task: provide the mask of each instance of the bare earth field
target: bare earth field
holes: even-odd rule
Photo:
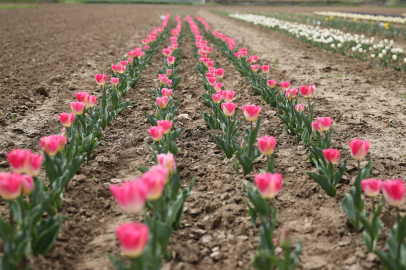
[[[406,178],[406,137],[406,102],[400,93],[406,93],[406,74],[309,46],[285,35],[214,14],[199,6],[125,5],[41,5],[36,9],[14,10],[0,10],[0,128],[0,164],[2,171],[9,171],[4,152],[17,148],[29,148],[39,152],[39,138],[59,132],[61,125],[54,115],[67,111],[76,91],[86,91],[101,96],[93,77],[97,73],[111,74],[109,68],[123,58],[126,52],[137,47],[152,29],[160,25],[162,14],[179,11],[199,14],[215,29],[236,39],[237,47],[247,47],[250,54],[258,54],[261,64],[278,63],[271,69],[270,76],[278,81],[290,81],[293,87],[311,83],[315,85],[316,117],[327,116],[334,118],[332,141],[332,147],[340,150],[342,156],[350,155],[346,141],[356,137],[371,140],[371,150],[366,159],[374,159],[373,178]],[[181,45],[183,58],[178,75],[184,77],[173,96],[180,101],[179,114],[188,114],[177,121],[176,127],[186,127],[176,143],[180,151],[176,158],[183,185],[186,187],[194,176],[199,177],[186,203],[181,228],[172,235],[169,248],[173,250],[171,259],[164,268],[173,270],[212,269],[218,270],[248,269],[256,252],[258,231],[254,230],[247,213],[246,200],[241,192],[241,177],[237,176],[230,164],[222,160],[222,152],[216,145],[200,113],[208,110],[199,97],[205,92],[195,66],[192,44],[184,25],[185,35]],[[144,143],[152,141],[146,129],[151,125],[146,121],[145,112],[152,113],[151,91],[158,83],[156,72],[161,66],[162,55],[159,50],[152,60],[152,67],[145,69],[139,83],[125,95],[135,104],[123,111],[112,125],[104,131],[102,143],[96,150],[89,164],[84,164],[68,187],[61,212],[67,218],[52,250],[44,257],[30,259],[33,269],[113,269],[105,254],[119,254],[113,230],[119,224],[132,218],[123,213],[110,194],[108,186],[113,181],[130,179],[139,174],[137,167],[150,165],[151,156]],[[284,175],[282,192],[277,197],[279,212],[277,235],[281,226],[289,226],[294,243],[302,238],[304,242],[299,269],[349,269],[353,270],[382,268],[377,257],[367,253],[361,235],[354,232],[339,205],[345,193],[349,191],[356,173],[355,162],[350,159],[344,179],[339,183],[336,198],[331,198],[304,173],[315,169],[308,160],[305,148],[283,130],[283,126],[274,109],[270,108],[259,96],[253,96],[251,86],[210,41],[213,49],[211,56],[219,67],[225,68],[224,89],[236,91],[236,103],[240,106],[250,103],[263,106],[260,136],[268,134],[277,137],[276,171]],[[310,12],[314,10],[328,10],[324,7],[218,7],[225,10]],[[384,206],[381,218],[385,225],[378,245],[383,248],[388,230],[395,221],[395,212]],[[329,10],[403,14],[406,9],[358,8],[333,7]],[[254,164],[257,169],[265,167],[265,157]],[[3,215],[8,211],[1,200],[0,210]],[[406,205],[400,208],[402,216],[406,214]],[[215,256],[210,256],[215,249],[221,252]],[[367,209],[372,206],[366,199]],[[170,45],[167,39],[162,46]],[[17,113],[13,120],[10,113]]]

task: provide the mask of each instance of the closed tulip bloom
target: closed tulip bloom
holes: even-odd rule
[[[174,155],[170,153],[166,154],[160,154],[157,156],[158,164],[163,166],[167,168],[170,174],[174,173],[176,170],[176,165]]]
[[[149,43],[149,39],[142,39],[142,41],[141,41],[143,45],[147,45]]]
[[[252,63],[256,63],[258,60],[258,56],[254,55],[252,56],[251,56],[248,58],[252,60],[251,61]]]
[[[221,103],[222,97],[222,95],[218,94],[212,94],[212,98],[215,104],[217,104]]]
[[[339,159],[340,158],[340,154],[339,150],[335,149],[328,148],[330,149],[325,149],[324,148],[323,153],[327,162],[331,162],[332,164],[336,164],[336,163]]]
[[[167,97],[169,98],[172,94],[173,91],[171,90],[173,89],[163,88],[161,90],[162,95]]]
[[[31,151],[27,149],[21,150],[23,149],[15,149],[10,152],[11,153],[6,153],[7,158],[9,162],[9,164],[13,171],[19,173],[25,173],[27,169],[27,164],[28,164],[31,153]]]
[[[171,87],[172,81],[173,80],[168,79],[167,82],[168,87]]]
[[[141,178],[148,188],[148,193],[147,198],[150,200],[156,200],[160,198],[164,190],[165,186],[165,174],[161,171],[156,170],[152,171],[149,171],[144,173]]]
[[[120,185],[115,185],[113,184],[109,186],[110,191],[117,202],[123,210],[125,212],[129,214],[137,214],[141,212],[144,206],[147,199],[148,192],[148,188],[142,180],[138,179],[133,180],[135,181],[128,181],[124,182]]]
[[[347,143],[349,146],[351,150],[351,154],[352,158],[359,161],[363,159],[364,159],[368,152],[370,147],[370,142],[367,140],[353,139],[351,142],[351,143],[347,141]]]
[[[329,117],[320,117],[322,118],[317,118],[317,120],[316,120],[321,130],[321,132],[328,131],[330,129],[333,122],[333,119]]]
[[[270,68],[270,66],[268,65],[264,65],[260,67],[263,73],[267,74],[269,72]]]
[[[234,53],[234,56],[238,59],[240,59],[241,56],[239,52],[235,52],[237,53]]]
[[[34,188],[34,181],[32,176],[28,175],[22,175],[22,189],[24,194],[27,195],[31,194],[33,192]]]
[[[120,65],[123,66],[127,66],[128,62],[127,64],[127,61],[120,61]]]
[[[79,92],[75,94],[75,96],[78,102],[81,102],[85,104],[86,105],[88,101],[90,94],[91,93],[85,92]]]
[[[55,156],[58,152],[62,151],[67,141],[65,136],[61,135],[53,135],[46,137],[42,137],[40,140],[40,148],[50,156]]]
[[[118,65],[118,73],[120,74],[124,74],[125,70],[126,70],[126,66]]]
[[[213,67],[214,66],[214,62],[212,61],[208,61],[207,64],[208,67]]]
[[[0,174],[0,196],[5,200],[13,200],[19,197],[21,193],[22,187],[22,176],[17,173],[13,173],[3,172],[1,173]]]
[[[120,246],[123,254],[131,258],[135,258],[140,256],[143,252],[149,240],[149,228],[148,226],[138,222],[132,223],[124,223],[117,227],[115,231],[116,234],[120,243]]]
[[[166,184],[169,180],[169,171],[165,166],[161,165],[155,165],[151,167],[149,171],[157,171],[163,175],[164,177],[164,183]]]
[[[309,98],[314,92],[315,87],[310,84],[311,85],[307,86],[303,85],[299,87],[299,90],[305,98]]]
[[[156,141],[160,141],[162,139],[164,132],[164,131],[163,127],[159,126],[154,126],[147,130],[150,134],[153,140]]]
[[[215,82],[217,83],[213,83],[213,87],[215,91],[220,91],[222,87],[222,83],[220,82]]]
[[[167,84],[168,79],[166,74],[158,74],[158,80],[160,81],[161,85],[163,85]]]
[[[311,124],[313,132],[315,132],[317,129],[318,132],[322,132],[318,122],[314,122]]]
[[[223,103],[221,106],[222,109],[225,115],[229,117],[230,116],[234,115],[235,111],[235,109],[237,105],[236,103]]]
[[[251,65],[251,69],[253,72],[257,72],[258,70],[258,65]]]
[[[167,69],[167,71],[166,75],[168,76],[172,76],[172,69]]]
[[[112,70],[114,73],[118,73],[120,69],[120,65],[112,65]]]
[[[111,84],[117,86],[119,82],[119,78],[117,78],[111,77],[111,81],[110,79]]]
[[[390,179],[383,182],[381,188],[384,197],[386,202],[391,206],[396,207],[400,206],[405,200],[406,196],[406,191],[404,185],[404,183],[402,179]]]
[[[133,62],[133,58],[129,58],[131,57],[127,58],[127,62],[130,64],[134,63]]]
[[[205,74],[206,76],[206,78],[215,77],[215,73],[209,73],[211,72]]]
[[[76,116],[72,113],[61,113],[60,115],[56,115],[56,116],[61,122],[64,127],[70,127],[74,121],[75,117]]]
[[[105,74],[97,74],[93,77],[95,77],[96,81],[99,86],[103,86],[106,82],[107,78],[107,75]]]
[[[172,66],[175,62],[176,61],[176,57],[170,56],[172,57],[168,57],[167,60],[167,62],[168,66]]]
[[[370,197],[374,197],[378,195],[381,189],[382,183],[383,182],[379,179],[374,179],[370,178],[372,179],[366,179],[361,181],[361,186],[365,194]]]
[[[269,155],[273,154],[276,143],[276,141],[274,137],[272,136],[262,136],[264,137],[257,138],[258,143],[258,147],[260,151],[263,155],[269,156]]]
[[[300,112],[299,113],[304,111],[304,105],[302,104],[297,104],[295,107],[296,111]]]
[[[225,102],[229,103],[232,102],[233,99],[235,94],[235,91],[222,91],[221,93],[223,98],[225,101]]]
[[[294,99],[296,97],[298,90],[296,89],[288,89],[290,88],[286,89],[286,97],[290,100]]]
[[[150,47],[151,46],[144,46],[145,51],[148,51]]]
[[[222,77],[223,79],[224,73],[224,68],[219,68],[221,69],[216,69],[215,71],[216,77],[221,79]]]
[[[285,82],[281,82],[280,85],[280,87],[284,90],[288,89],[290,85],[290,82],[286,81]]]
[[[44,158],[44,156],[39,154],[31,153],[29,158],[25,172],[27,174],[31,176],[36,176],[39,174],[40,168]]]
[[[163,128],[164,132],[164,134],[166,134],[170,133],[173,123],[172,121],[166,120],[158,120],[157,123],[157,125]]]
[[[72,111],[74,115],[82,115],[83,113],[84,107],[85,109],[85,104],[81,102],[71,102],[70,105],[71,111]]]
[[[242,110],[247,121],[251,121],[249,122],[255,121],[257,120],[262,109],[260,106],[252,105],[244,105],[246,106],[242,106]]]
[[[136,56],[137,52],[137,51],[134,50],[127,53],[127,54],[130,58],[134,58]]]
[[[277,87],[276,86],[276,80],[268,80],[267,83],[268,87],[273,88]]]
[[[172,52],[172,50],[168,49],[162,49],[162,51],[164,55],[164,56],[169,57],[171,56]]]
[[[157,97],[156,99],[156,103],[158,106],[158,107],[162,109],[167,107],[169,100],[170,99],[166,96],[162,97]]]
[[[273,174],[268,172],[264,173],[255,175],[255,181],[258,188],[258,190],[261,196],[266,199],[271,199],[275,197],[280,191],[282,186],[282,180],[283,178],[281,174],[277,173]]]
[[[214,85],[212,84],[216,83],[217,78],[215,77],[207,77],[207,79],[210,85]]]
[[[92,95],[93,96],[89,96],[89,99],[86,107],[89,108],[93,108],[95,106],[97,99],[97,97]]]

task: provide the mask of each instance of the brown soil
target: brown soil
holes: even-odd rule
[[[61,126],[53,115],[69,111],[68,105],[78,90],[100,94],[92,76],[97,73],[109,73],[110,65],[121,60],[125,53],[137,46],[150,30],[160,24],[159,16],[169,11],[192,10],[205,18],[216,29],[236,39],[238,47],[248,47],[250,54],[258,54],[261,64],[276,63],[269,75],[279,81],[289,80],[294,87],[310,83],[315,84],[316,116],[329,116],[335,119],[331,146],[340,150],[343,157],[349,154],[345,141],[355,137],[371,140],[371,150],[368,159],[374,159],[373,177],[385,179],[398,177],[405,179],[405,144],[404,128],[406,124],[404,100],[400,94],[406,91],[404,73],[393,72],[390,68],[380,69],[373,65],[306,45],[282,34],[214,14],[196,7],[138,5],[42,5],[37,9],[0,11],[1,52],[0,70],[3,77],[0,86],[1,93],[0,112],[11,113],[18,109],[16,121],[0,115],[0,130],[1,152],[17,148],[29,148],[39,152],[39,138],[57,132]],[[258,240],[247,213],[246,201],[241,192],[241,181],[214,142],[199,112],[208,110],[198,97],[205,92],[195,66],[191,41],[185,32],[179,75],[184,77],[173,95],[180,100],[178,126],[184,126],[185,130],[176,143],[179,148],[177,160],[183,186],[187,186],[194,175],[199,177],[186,204],[181,228],[171,237],[172,260],[166,264],[171,269],[248,269],[255,254]],[[158,85],[155,71],[161,67],[159,51],[152,60],[152,67],[146,69],[136,87],[126,94],[126,99],[133,101],[134,105],[123,111],[113,124],[105,131],[102,143],[96,150],[92,160],[83,166],[69,185],[61,212],[67,219],[53,249],[44,258],[31,258],[34,269],[113,269],[105,255],[120,253],[112,230],[120,223],[133,218],[123,214],[108,190],[109,183],[132,178],[139,173],[137,167],[150,165],[150,154],[144,143],[152,141],[146,130],[149,126],[144,112],[152,112],[151,89]],[[283,189],[277,199],[279,207],[278,229],[285,225],[291,229],[293,241],[304,240],[300,269],[375,269],[379,266],[377,258],[367,252],[362,241],[362,235],[353,231],[339,205],[344,193],[348,192],[356,172],[355,162],[350,161],[336,198],[330,198],[304,172],[316,170],[307,160],[307,152],[302,145],[286,134],[275,110],[266,105],[260,97],[253,96],[250,86],[213,44],[212,59],[226,70],[224,82],[225,89],[236,90],[236,103],[240,106],[249,103],[263,106],[260,135],[274,135],[277,140],[276,171],[284,175]],[[388,232],[395,220],[394,212],[385,206],[381,218],[386,223],[378,246],[383,247]],[[265,158],[260,158],[255,164],[256,169],[265,167]],[[44,82],[47,86],[46,92],[38,89]],[[2,213],[6,212],[4,202],[0,207]],[[403,205],[400,214],[405,215],[406,209]],[[3,167],[5,159],[4,154],[0,159]],[[229,7],[246,11],[245,7]]]

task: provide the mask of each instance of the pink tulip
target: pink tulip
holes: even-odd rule
[[[119,73],[120,67],[120,65],[112,65],[112,71],[115,73]]]
[[[215,71],[216,77],[220,79],[223,78],[224,74],[224,68],[219,68],[221,69],[216,69]]]
[[[136,56],[137,52],[137,51],[134,50],[127,53],[127,54],[130,58],[134,58]]]
[[[145,51],[148,51],[150,47],[151,46],[144,46]]]
[[[305,98],[309,98],[314,92],[315,87],[310,84],[311,85],[307,86],[303,85],[299,87],[299,90]]]
[[[241,148],[244,149],[245,149],[246,146],[245,141],[246,140],[242,140],[241,143]]]
[[[261,69],[263,73],[267,74],[269,72],[270,68],[270,66],[268,65],[264,65],[259,68]]]
[[[31,151],[27,149],[21,150],[23,149],[15,149],[10,152],[11,153],[6,153],[7,158],[9,162],[9,164],[13,171],[19,173],[25,173],[27,170],[27,166],[30,158],[31,152]]]
[[[271,155],[274,151],[275,145],[276,145],[276,141],[274,137],[272,136],[262,136],[264,137],[257,138],[258,143],[258,147],[261,153],[267,156]]]
[[[166,74],[158,74],[158,80],[159,80],[161,85],[166,85],[168,83],[168,79]]]
[[[405,201],[406,195],[406,189],[405,191],[404,183],[402,179],[390,179],[383,182],[382,185],[381,189],[384,197],[386,201],[389,205],[394,207],[398,207]]]
[[[351,150],[351,154],[352,158],[359,161],[363,159],[367,154],[370,147],[370,142],[367,140],[361,141],[363,140],[357,139],[353,139],[351,142],[351,143],[347,141],[347,143],[349,146]]]
[[[162,96],[164,97],[157,97],[156,100],[156,104],[157,104],[159,108],[163,109],[167,107],[169,100],[170,99],[166,96]]]
[[[164,132],[164,131],[163,127],[159,126],[154,126],[147,130],[150,134],[153,140],[156,141],[160,141],[162,139]]]
[[[131,258],[135,258],[140,256],[143,252],[145,247],[149,240],[149,230],[148,226],[138,222],[131,223],[123,223],[118,227],[116,228],[115,232],[117,236],[120,243],[121,249],[123,254]]]
[[[34,181],[32,176],[28,175],[22,175],[22,189],[24,194],[27,195],[31,194],[33,192],[34,188]]]
[[[157,125],[163,128],[164,132],[164,134],[166,134],[170,133],[173,123],[172,121],[164,120],[158,120],[157,123]]]
[[[298,90],[296,89],[288,89],[290,88],[286,89],[286,97],[290,100],[294,99],[296,97]]]
[[[318,132],[322,132],[318,122],[314,122],[311,124],[313,132],[315,132],[317,129]]]
[[[167,97],[169,98],[172,94],[173,91],[171,90],[173,89],[163,88],[161,90],[162,95]]]
[[[234,56],[238,59],[240,59],[241,56],[239,52],[235,52],[237,53],[234,53]]]
[[[237,106],[237,104],[235,103],[223,103],[221,106],[222,109],[225,115],[229,117],[233,115],[234,115],[235,111],[235,109]]]
[[[111,84],[117,86],[119,83],[119,78],[117,78],[111,77],[111,81],[110,79]]]
[[[138,52],[136,56],[137,56],[138,59],[142,58],[145,54],[144,52]],[[147,45],[146,47],[148,47]]]
[[[176,57],[170,56],[172,57],[168,57],[167,60],[168,67],[169,66],[175,65],[174,64],[176,60]]]
[[[90,94],[91,93],[85,92],[79,92],[75,94],[75,96],[78,102],[81,102],[85,104],[86,105],[88,101]]]
[[[74,121],[75,117],[76,116],[72,113],[61,113],[60,115],[56,115],[56,116],[61,122],[64,127],[70,127]]]
[[[16,173],[1,172],[0,175],[0,196],[5,200],[13,200],[19,197],[21,193],[22,187],[22,177],[20,174]]]
[[[214,62],[212,61],[208,61],[207,64],[208,67],[213,67],[214,66]]]
[[[168,87],[171,87],[172,81],[173,80],[168,79],[167,82]]]
[[[126,62],[128,61],[120,61],[120,65],[125,67],[125,65],[126,67],[128,63]]]
[[[129,58],[131,57],[127,58],[127,62],[130,64],[134,63],[133,62],[133,58]]]
[[[258,56],[254,55],[252,56],[251,56],[248,58],[252,60],[251,61],[252,63],[256,63],[258,60]]]
[[[217,83],[213,83],[213,87],[215,91],[220,91],[222,87],[222,83],[220,82],[215,82]]]
[[[59,135],[53,135],[46,137],[42,137],[40,140],[40,148],[50,156],[55,156],[58,152],[62,151],[67,141],[65,136]]]
[[[209,73],[211,72],[205,74],[206,76],[206,78],[215,77],[215,73]]]
[[[218,94],[212,94],[212,98],[215,104],[217,104],[221,103],[222,97],[223,99],[222,95]]]
[[[207,79],[210,85],[214,85],[212,84],[216,83],[217,78],[215,77],[207,77]]]
[[[107,77],[107,75],[105,74],[97,74],[94,76],[96,80],[98,85],[101,86],[102,86],[106,83]]]
[[[157,157],[158,163],[163,166],[167,168],[170,174],[174,173],[176,170],[176,165],[174,157],[174,155],[170,153],[166,154],[159,154]]]
[[[165,166],[161,165],[155,165],[151,167],[149,171],[157,171],[157,172],[162,174],[164,177],[164,183],[166,184],[169,180],[169,171]]]
[[[323,150],[323,153],[327,162],[331,162],[334,165],[338,161],[340,157],[340,153],[339,150],[328,148],[330,149],[327,149]]]
[[[171,56],[172,52],[170,49],[162,49],[162,51],[164,55],[164,56],[169,57]]]
[[[142,39],[142,41],[141,41],[143,45],[147,45],[149,43],[149,39]]]
[[[276,80],[268,80],[267,83],[268,87],[273,88],[277,87],[276,86]]]
[[[257,72],[258,70],[258,65],[251,65],[251,69],[253,72]]]
[[[42,162],[44,158],[44,156],[42,155],[31,153],[29,158],[28,160],[27,167],[25,171],[25,173],[31,176],[37,176],[39,173]]]
[[[372,179],[366,179],[361,181],[361,186],[364,192],[367,196],[374,197],[378,195],[381,189],[382,183],[383,182],[379,179],[374,179],[370,178]]]
[[[225,101],[225,102],[229,103],[232,102],[233,99],[235,94],[235,91],[222,91],[221,93],[223,98]]]
[[[280,87],[284,90],[288,89],[290,85],[290,82],[286,81],[285,82],[281,82],[280,85]]]
[[[167,69],[167,71],[166,75],[168,76],[172,76],[172,69]]]
[[[249,122],[255,121],[257,120],[262,109],[260,106],[252,105],[244,105],[246,106],[242,106],[242,110],[247,121],[251,121]]]
[[[125,70],[126,70],[126,66],[118,65],[117,64],[118,68],[117,67],[118,71],[119,74],[124,74]]]
[[[147,199],[148,192],[148,188],[142,180],[138,179],[133,180],[135,181],[128,181],[124,182],[120,185],[115,185],[113,184],[109,186],[110,191],[124,212],[131,214],[136,214],[141,212],[144,206]]]
[[[283,178],[281,174],[277,173],[273,174],[268,172],[264,173],[255,175],[255,181],[258,187],[258,192],[259,190],[260,195],[266,199],[271,199],[275,197],[279,192],[281,190],[282,184],[282,180]]]
[[[89,99],[86,107],[89,108],[93,108],[95,106],[97,99],[97,97],[92,95],[93,96],[89,96]]]
[[[148,193],[147,198],[150,200],[156,200],[160,198],[164,190],[165,186],[165,175],[162,171],[156,170],[152,171],[149,171],[144,173],[141,178],[148,188]]]
[[[320,117],[322,118],[317,118],[317,120],[316,120],[320,128],[321,132],[328,131],[330,129],[333,122],[333,119],[329,117]]]
[[[295,107],[296,111],[300,112],[299,113],[304,111],[304,105],[302,104],[297,104]]]
[[[71,102],[70,105],[71,111],[72,111],[74,115],[82,115],[85,107],[85,104],[81,102]]]

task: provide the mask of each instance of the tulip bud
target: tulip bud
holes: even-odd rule
[[[280,191],[282,186],[282,180],[283,178],[281,174],[277,173],[273,174],[268,172],[264,173],[255,175],[255,181],[259,191],[260,195],[266,199],[271,199],[275,197]]]
[[[375,54],[371,54],[371,58],[373,59],[377,56]]]
[[[374,197],[378,195],[381,189],[382,183],[382,181],[380,180],[374,179],[370,178],[372,179],[366,179],[361,181],[361,186],[364,192],[367,196]]]
[[[169,100],[170,99],[166,96],[162,96],[164,97],[157,97],[156,99],[156,103],[159,108],[163,109],[167,107]]]
[[[406,198],[406,190],[404,186],[404,183],[402,179],[390,179],[383,182],[382,185],[381,189],[386,202],[391,206],[395,207],[399,207],[405,200]]]
[[[160,141],[162,139],[164,132],[164,131],[163,127],[159,126],[154,126],[147,130],[150,134],[151,135],[153,140],[156,141]]]
[[[145,51],[148,51],[150,47],[151,46],[144,46]]]
[[[331,162],[334,165],[338,161],[340,157],[340,153],[339,150],[333,149],[329,148],[331,149],[327,149],[323,150],[323,153],[327,162]]]
[[[277,87],[276,86],[276,80],[268,80],[267,83],[268,87],[273,88]]]
[[[241,144],[241,148],[244,149],[245,149],[246,146],[245,141],[246,140],[242,140]]]
[[[119,82],[119,78],[117,78],[111,77],[111,81],[110,79],[111,84],[117,86]]]
[[[72,111],[74,115],[82,115],[85,107],[85,104],[81,102],[71,102],[70,105],[71,111]]]
[[[72,113],[62,113],[58,116],[57,114],[56,116],[61,122],[64,127],[70,127],[74,121],[75,117],[76,116]]]
[[[260,67],[263,73],[267,74],[269,72],[270,68],[270,66],[268,65],[264,65]]]
[[[300,112],[299,113],[304,111],[304,105],[302,104],[297,104],[295,107],[296,111]]]
[[[223,103],[221,106],[222,109],[225,115],[229,117],[230,116],[234,115],[236,106],[238,105],[234,103]]]
[[[166,134],[170,133],[173,123],[172,121],[164,120],[158,120],[157,123],[157,125],[163,128],[164,132],[164,134]]]
[[[351,143],[347,141],[347,143],[349,146],[351,150],[351,154],[352,158],[359,161],[363,159],[367,154],[370,147],[370,142],[367,140],[361,141],[363,140],[357,139],[353,139],[351,142]]]
[[[257,120],[262,109],[260,106],[252,105],[244,105],[246,106],[242,106],[242,110],[247,121],[248,121],[252,122]]]
[[[290,246],[289,231],[288,227],[283,227],[282,230],[282,232],[280,236],[279,242],[280,246],[284,247],[288,247]]]
[[[99,86],[103,86],[106,82],[107,78],[107,75],[105,74],[97,74],[93,77],[95,77],[96,81]]]
[[[133,58],[129,58],[131,57],[127,58],[127,62],[130,64],[134,63],[133,62]]]
[[[140,256],[143,252],[145,247],[149,240],[149,230],[148,226],[137,222],[132,223],[124,223],[120,225],[120,226],[116,228],[115,232],[119,240],[121,248],[123,254],[131,258],[135,258]]]
[[[397,55],[392,55],[393,62],[394,61],[398,60],[397,59]]]
[[[274,137],[272,136],[262,136],[264,137],[257,138],[258,143],[258,147],[260,151],[263,155],[269,156],[269,155],[273,154],[276,143],[276,141]]]
[[[0,175],[0,196],[5,200],[13,200],[19,197],[21,193],[22,187],[22,177],[20,174],[16,173],[1,172]]]
[[[166,75],[168,76],[172,76],[172,69],[167,69],[167,71]]]
[[[258,70],[258,65],[251,65],[251,69],[253,72],[257,72]]]
[[[215,104],[217,104],[221,103],[222,97],[222,95],[218,94],[212,94],[212,98]]]

